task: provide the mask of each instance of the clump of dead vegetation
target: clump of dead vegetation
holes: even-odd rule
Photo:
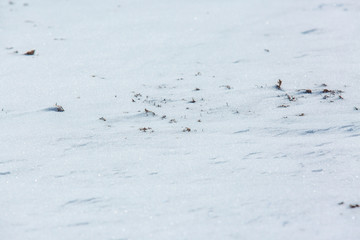
[[[136,93],[135,95],[134,93],[134,98],[137,98],[135,99],[140,100],[141,96],[142,97],[141,93]]]
[[[177,123],[177,120],[176,119],[172,119],[168,122],[171,123]]]
[[[317,96],[321,96],[323,100],[329,100],[326,102],[333,102],[337,99],[339,99],[343,100],[344,98],[342,94],[344,92],[341,90],[334,90],[327,88],[327,84],[320,84],[322,85],[317,85],[317,89],[309,89],[311,88],[299,89],[295,91],[299,93],[297,93],[296,98],[293,94],[285,93],[285,97],[286,97],[288,101],[293,102],[297,101],[297,96],[300,100],[300,98],[306,98],[305,95],[310,94]],[[276,85],[275,84],[275,88],[279,90],[283,90],[283,81],[279,79]],[[277,106],[280,108],[286,108],[290,106],[286,104],[285,104],[284,104]],[[353,109],[357,110],[356,108]],[[280,95],[277,96],[280,97]]]
[[[149,110],[145,108],[145,112],[146,116],[150,116],[148,115],[155,116],[156,114],[154,112]]]
[[[154,132],[154,130],[150,127],[142,127],[144,128],[139,128],[140,131],[145,132]]]
[[[224,88],[229,90],[233,88],[229,85],[221,85],[220,87]]]
[[[286,108],[290,106],[291,105],[287,105],[283,104],[281,105],[279,105],[278,108]]]
[[[360,204],[350,204],[348,205],[350,209],[360,208]],[[345,204],[345,202],[343,201],[341,202],[339,202],[338,205],[340,206]]]
[[[326,94],[323,97],[323,99],[333,99],[337,97],[339,99],[344,99],[342,95],[343,91],[341,90],[332,90],[325,88],[321,91],[322,94]],[[333,102],[333,100],[330,100],[330,102]]]

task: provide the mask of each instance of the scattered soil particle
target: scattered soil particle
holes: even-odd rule
[[[304,115],[306,114],[302,113],[297,116],[306,116]]]
[[[196,103],[196,101],[194,99],[193,97],[191,101],[188,102],[191,103]]]
[[[223,87],[229,90],[232,88],[230,85],[222,85],[219,87]]]
[[[147,127],[142,127],[144,128],[139,128],[140,131],[145,132],[155,132],[151,129],[153,128]]]
[[[149,114],[153,116],[157,115],[152,111],[149,110],[145,108],[145,113],[148,117]]]
[[[323,89],[323,93],[335,93],[333,90]]]
[[[312,93],[312,90],[311,89],[307,89],[306,88],[305,93],[310,94]]]
[[[99,120],[105,121],[107,120],[103,117],[99,118]]]
[[[290,106],[288,105],[284,105],[284,104],[277,107],[282,108],[286,108]]]
[[[349,207],[352,208],[360,208],[360,205],[358,204],[350,204]]]
[[[187,127],[186,126],[183,130],[183,132],[191,132],[191,129]]]
[[[338,205],[343,205],[344,204],[343,200],[342,202],[339,202]]]
[[[195,88],[194,91],[200,91],[200,88]]]
[[[295,97],[288,94],[286,94],[287,97],[289,101],[296,101],[296,98]]]
[[[32,50],[28,51],[25,53],[23,54],[26,55],[34,55],[35,54],[35,50]]]

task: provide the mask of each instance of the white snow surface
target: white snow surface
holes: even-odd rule
[[[0,3],[0,239],[23,240],[106,239],[110,240],[151,239],[268,239],[360,239],[360,208],[349,206],[360,204],[360,2],[356,0],[139,0],[13,0]],[[65,112],[56,112],[55,103],[63,107]],[[23,55],[33,48],[35,55]],[[281,90],[274,87],[282,79]]]

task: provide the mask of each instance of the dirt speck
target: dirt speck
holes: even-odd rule
[[[23,54],[26,55],[34,55],[35,54],[35,50],[32,50],[28,51],[25,53]]]

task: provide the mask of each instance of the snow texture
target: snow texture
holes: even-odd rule
[[[320,239],[360,240],[360,170],[360,86],[360,2],[356,0],[227,0],[103,0],[12,0],[0,2],[0,239],[19,240],[156,239],[214,239]]]

